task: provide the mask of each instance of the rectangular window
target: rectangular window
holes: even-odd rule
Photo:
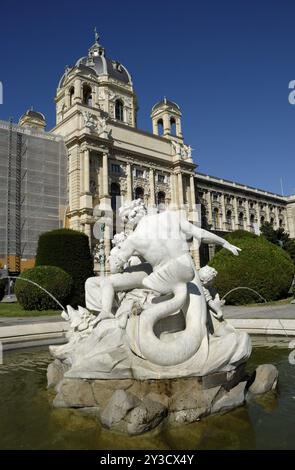
[[[138,178],[142,178],[144,177],[144,173],[143,170],[139,169],[136,169],[135,176]]]
[[[111,164],[111,171],[112,173],[116,173],[119,174],[120,172],[120,165],[116,164]]]
[[[161,174],[159,174],[158,177],[158,182],[160,183],[164,183],[165,181],[165,176]]]

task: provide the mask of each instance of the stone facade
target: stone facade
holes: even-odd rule
[[[181,125],[181,111],[177,104],[166,99],[153,106],[151,114],[153,132],[149,133],[136,128],[137,100],[130,74],[122,64],[107,58],[97,35],[94,45],[90,48],[87,56],[79,59],[73,67],[67,68],[59,83],[56,96],[57,124],[53,132],[63,136],[68,150],[68,186],[69,206],[67,215],[69,227],[86,232],[94,246],[92,233],[94,208],[98,205],[107,211],[116,208],[119,196],[120,203],[140,196],[149,207],[161,202],[166,207],[180,208],[185,204],[189,218],[193,221],[192,210],[196,203],[201,204],[203,220],[213,231],[226,232],[240,228],[258,233],[262,221],[272,222],[275,228],[283,227],[295,238],[295,199],[285,197],[237,183],[198,173],[192,158],[192,148],[184,143]],[[106,255],[110,249],[110,228],[106,227]],[[196,263],[198,263],[198,253],[194,253]]]

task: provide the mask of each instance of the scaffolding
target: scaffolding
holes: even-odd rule
[[[26,261],[34,260],[39,236],[43,232],[63,226],[63,218],[67,203],[67,152],[62,138],[52,134],[17,125],[10,122],[0,121],[0,262],[7,265],[10,271],[19,273]]]

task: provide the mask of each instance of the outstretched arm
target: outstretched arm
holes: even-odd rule
[[[193,237],[197,239],[200,243],[202,242],[208,244],[212,244],[219,245],[233,253],[234,255],[238,255],[241,249],[231,244],[221,237],[210,232],[206,230],[200,228],[187,221],[186,219],[181,219],[181,230],[189,237]]]

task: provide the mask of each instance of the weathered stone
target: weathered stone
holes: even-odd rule
[[[96,403],[100,408],[104,408],[107,404],[116,390],[125,390],[131,387],[133,383],[133,379],[127,379],[123,380],[94,380],[90,381],[92,388],[94,399]]]
[[[230,390],[228,391],[222,391],[217,395],[215,400],[211,409],[212,414],[219,412],[224,412],[242,405],[245,401],[245,390],[247,382],[241,382]],[[219,394],[222,393],[222,396]]]
[[[47,372],[47,387],[49,388],[57,386],[60,381],[62,380],[65,373],[68,369],[68,367],[62,362],[57,359],[48,365]]]
[[[146,398],[142,402],[142,403],[131,411],[128,415],[126,419],[128,421],[127,430],[129,434],[134,435],[149,431],[155,427],[164,419],[167,414],[167,408],[159,403]]]
[[[254,394],[260,394],[265,393],[276,388],[278,380],[278,370],[274,365],[270,364],[262,364],[264,365],[259,365],[254,373],[254,377],[252,377],[253,383],[249,386],[249,391]]]
[[[200,390],[197,388],[195,389],[192,385],[187,389],[179,392],[172,396],[168,406],[171,411],[176,411],[193,409],[200,408],[210,408],[215,397],[218,393],[222,387],[219,386],[205,390],[204,389]]]
[[[200,420],[200,418],[207,415],[208,413],[208,408],[206,407],[202,407],[204,408],[188,409],[171,412],[169,415],[169,423],[172,424],[180,424],[191,423]]]
[[[109,428],[118,428],[118,424],[123,420],[128,412],[140,404],[140,400],[135,396],[130,393],[123,390],[116,390],[113,394],[111,398],[106,406],[102,411],[100,415],[101,421],[103,425]]]
[[[55,398],[53,403],[55,407],[71,407],[75,408],[84,407],[89,407],[96,406],[90,382],[86,380],[80,379],[72,379],[64,378],[57,387],[57,394]]]

